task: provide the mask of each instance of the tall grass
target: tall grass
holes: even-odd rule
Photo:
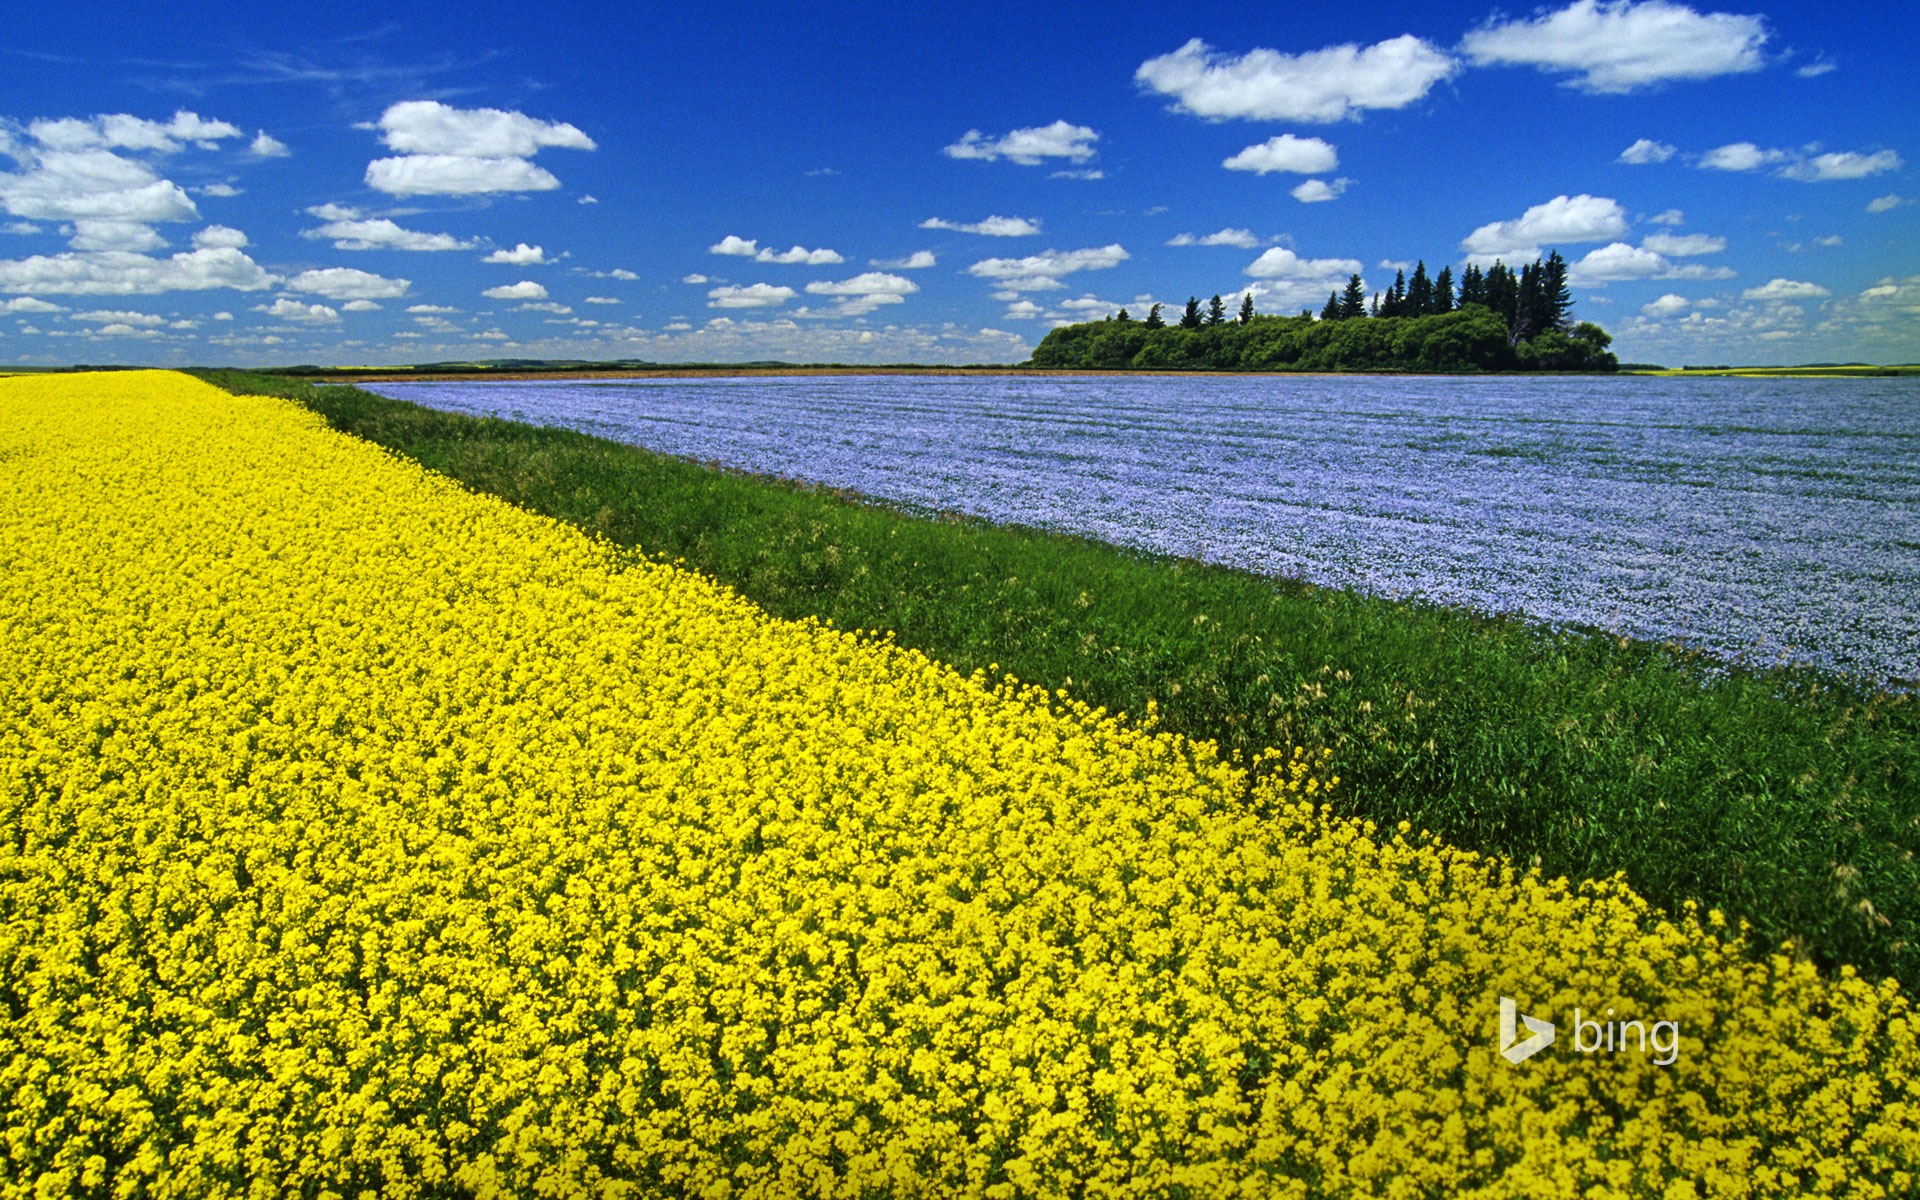
[[[1156,706],[1163,726],[1247,757],[1267,746],[1332,746],[1343,781],[1335,800],[1349,812],[1385,822],[1408,821],[1458,843],[1580,879],[1623,874],[1647,898],[1672,908],[1691,898],[1751,924],[1754,942],[1920,985],[1920,704],[1911,696],[1805,669],[1752,670],[1596,630],[1547,630],[1520,619],[1365,596],[1118,548],[1088,539],[957,518],[918,518],[825,489],[733,472],[571,432],[440,412],[354,390],[229,372],[202,373],[228,389],[292,397],[334,425],[510,501],[716,576],[779,616],[820,615],[843,627],[882,630],[965,671],[989,667],[1134,715]]]

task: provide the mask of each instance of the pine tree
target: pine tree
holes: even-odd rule
[[[1214,294],[1210,300],[1204,320],[1206,326],[1217,326],[1224,323],[1226,318],[1224,302],[1219,294]]]
[[[1507,323],[1511,340],[1518,290],[1517,280],[1502,261],[1498,261],[1485,272],[1484,296],[1482,303],[1499,315]]]
[[[1442,314],[1453,311],[1455,307],[1455,298],[1454,285],[1450,266],[1443,266],[1434,281],[1431,308],[1432,312]]]
[[[1406,315],[1416,317],[1428,315],[1433,312],[1433,285],[1422,260],[1417,262],[1415,271],[1407,286]]]
[[[1238,323],[1244,326],[1251,322],[1255,314],[1252,293],[1249,291],[1244,294],[1238,317]]]
[[[1180,327],[1187,329],[1196,329],[1201,327],[1202,317],[1199,303],[1196,297],[1190,297],[1180,322]]]
[[[1148,315],[1144,323],[1144,328],[1150,330],[1157,330],[1165,327],[1165,321],[1160,315],[1161,303],[1154,303],[1151,307]]]
[[[1123,307],[1118,312],[1114,319],[1117,322],[1123,323],[1130,322],[1132,319],[1127,309]]]
[[[1487,301],[1484,272],[1477,265],[1469,264],[1463,273],[1456,305],[1462,307],[1471,304],[1486,305]]]
[[[1342,319],[1343,315],[1340,293],[1336,291],[1330,293],[1329,299],[1326,305],[1320,313],[1320,319],[1326,321],[1336,321]]]
[[[1360,275],[1352,274],[1341,297],[1340,314],[1341,319],[1354,319],[1366,316],[1366,289]]]
[[[1406,311],[1407,281],[1404,270],[1397,270],[1395,283],[1379,301],[1379,316],[1402,316],[1409,315]]]
[[[1567,331],[1572,327],[1572,300],[1567,281],[1568,265],[1557,249],[1550,253],[1542,266],[1540,284],[1544,327]]]

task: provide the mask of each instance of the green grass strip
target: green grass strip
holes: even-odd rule
[[[844,628],[879,629],[965,672],[987,667],[1134,715],[1157,703],[1161,726],[1245,756],[1268,746],[1332,747],[1342,781],[1335,800],[1349,812],[1388,824],[1405,820],[1456,843],[1581,879],[1623,874],[1642,895],[1671,909],[1692,898],[1752,924],[1754,942],[1920,985],[1920,701],[1808,669],[1734,670],[1698,654],[1596,631],[1550,631],[1519,619],[1365,596],[1113,547],[1090,539],[957,518],[916,517],[825,489],[716,468],[577,433],[440,412],[353,389],[214,370],[202,377],[235,391],[291,397],[347,431],[509,501],[715,576],[781,617],[821,616]]]

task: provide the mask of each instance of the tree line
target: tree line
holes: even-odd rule
[[[1228,319],[1225,301],[1216,293],[1205,306],[1191,296],[1177,323],[1168,323],[1155,303],[1142,321],[1123,308],[1104,320],[1054,328],[1035,349],[1030,366],[1060,368],[1271,370],[1403,370],[1441,372],[1520,370],[1611,371],[1617,367],[1610,336],[1596,324],[1574,321],[1565,259],[1556,251],[1514,271],[1499,260],[1485,270],[1469,264],[1456,282],[1449,266],[1430,276],[1422,259],[1410,277],[1401,269],[1392,287],[1370,297],[1358,273],[1331,295],[1317,317],[1307,308],[1294,317],[1257,314],[1251,293],[1244,294],[1236,318]]]

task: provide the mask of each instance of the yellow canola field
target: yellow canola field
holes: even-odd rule
[[[1325,761],[1299,754],[1246,804],[1241,771],[1200,747],[1008,683],[968,677],[872,637],[772,619],[704,577],[635,559],[339,435],[286,401],[232,397],[181,375],[147,372],[0,380],[0,1194],[11,1196],[1574,1196],[1913,1195],[1920,1151],[1914,1015],[1895,987],[1737,955],[1714,929],[1667,921],[1621,887],[1568,889],[1487,860],[1335,820],[1316,805]],[[1573,1011],[1678,1024],[1677,1056],[1579,1050]],[[1500,996],[1560,1027],[1556,1042],[1518,1065],[1500,1055]]]

